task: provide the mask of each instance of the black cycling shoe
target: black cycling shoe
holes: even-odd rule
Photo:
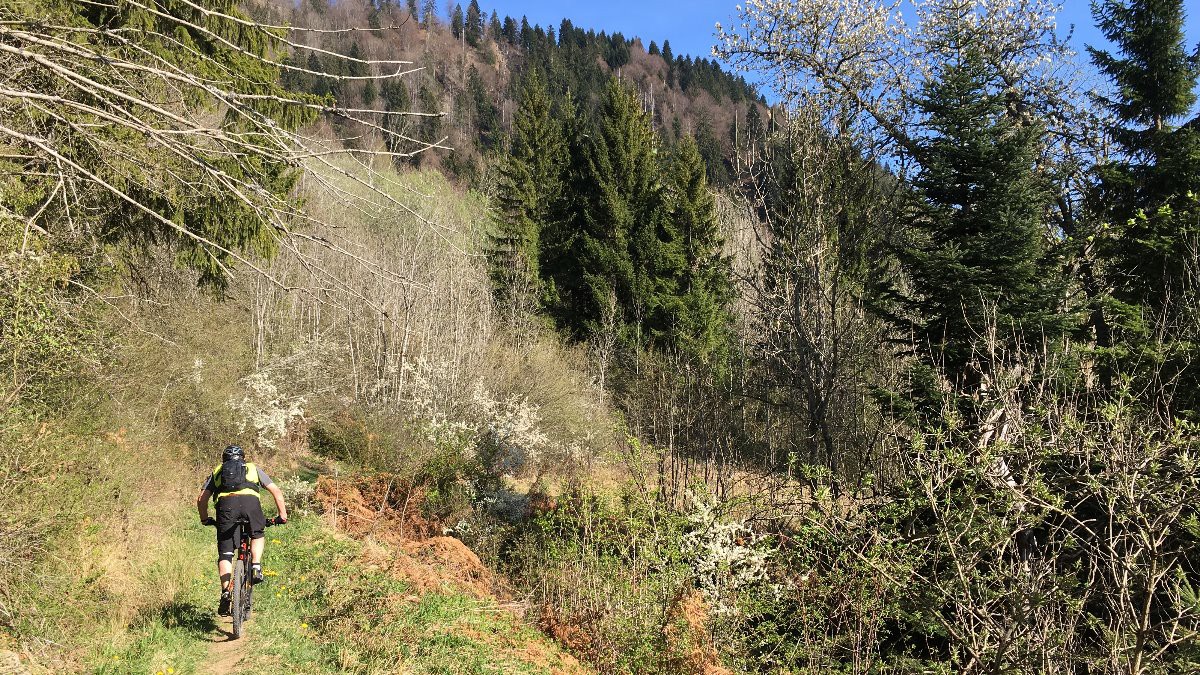
[[[264,582],[264,576],[261,564],[252,564],[251,573],[251,580],[253,584],[258,584]]]
[[[223,591],[221,595],[218,613],[221,616],[231,616],[231,597],[229,591]]]

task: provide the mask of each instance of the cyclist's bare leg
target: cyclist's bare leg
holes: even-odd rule
[[[263,537],[253,538],[251,541],[251,545],[252,563],[257,564],[261,563],[262,556],[265,548],[265,536]]]
[[[224,559],[218,560],[218,571],[221,583],[222,590],[226,590],[228,589],[232,573],[232,563]]]

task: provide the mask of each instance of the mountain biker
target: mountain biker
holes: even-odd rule
[[[197,500],[197,508],[201,522],[206,525],[215,524],[217,529],[218,569],[222,590],[218,614],[222,616],[230,615],[230,581],[238,542],[234,540],[235,526],[240,518],[250,522],[252,566],[252,584],[263,581],[261,561],[265,546],[264,530],[266,523],[258,491],[263,487],[272,495],[279,514],[277,520],[281,524],[287,521],[287,512],[282,493],[265,472],[254,464],[245,462],[245,455],[241,446],[231,445],[224,449],[221,463],[216,466],[204,484]],[[216,516],[215,522],[208,516],[208,501],[210,497],[215,502]]]

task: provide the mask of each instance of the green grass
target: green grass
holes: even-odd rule
[[[546,638],[491,601],[444,593],[419,594],[407,583],[361,562],[361,544],[330,532],[317,517],[306,517],[267,530],[268,545],[263,565],[269,580],[255,589],[253,617],[246,627],[245,647],[254,656],[237,669],[246,673],[384,673],[400,671],[415,673],[549,673],[549,664],[535,665],[522,648],[530,643],[548,644]],[[173,599],[158,611],[137,618],[124,638],[95,652],[93,673],[166,673],[168,668],[181,675],[203,671],[213,639],[222,639],[217,629],[213,531],[196,523],[190,512],[179,516],[186,524],[175,530],[181,555],[170,565],[151,565],[145,573],[163,583],[178,585]],[[541,648],[551,664],[557,661],[555,649]]]
[[[144,568],[145,582],[176,588],[173,596],[167,603],[153,610],[147,610],[133,620],[127,631],[96,652],[93,673],[194,673],[206,657],[211,636],[216,629],[215,602],[217,596],[215,570],[215,544],[212,530],[199,525],[190,510],[180,509],[177,518],[189,525],[172,531],[172,555],[165,559],[151,562]]]

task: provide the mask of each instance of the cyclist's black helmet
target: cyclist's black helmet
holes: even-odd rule
[[[237,460],[244,460],[244,451],[239,445],[229,445],[224,450],[222,454],[222,461]]]

